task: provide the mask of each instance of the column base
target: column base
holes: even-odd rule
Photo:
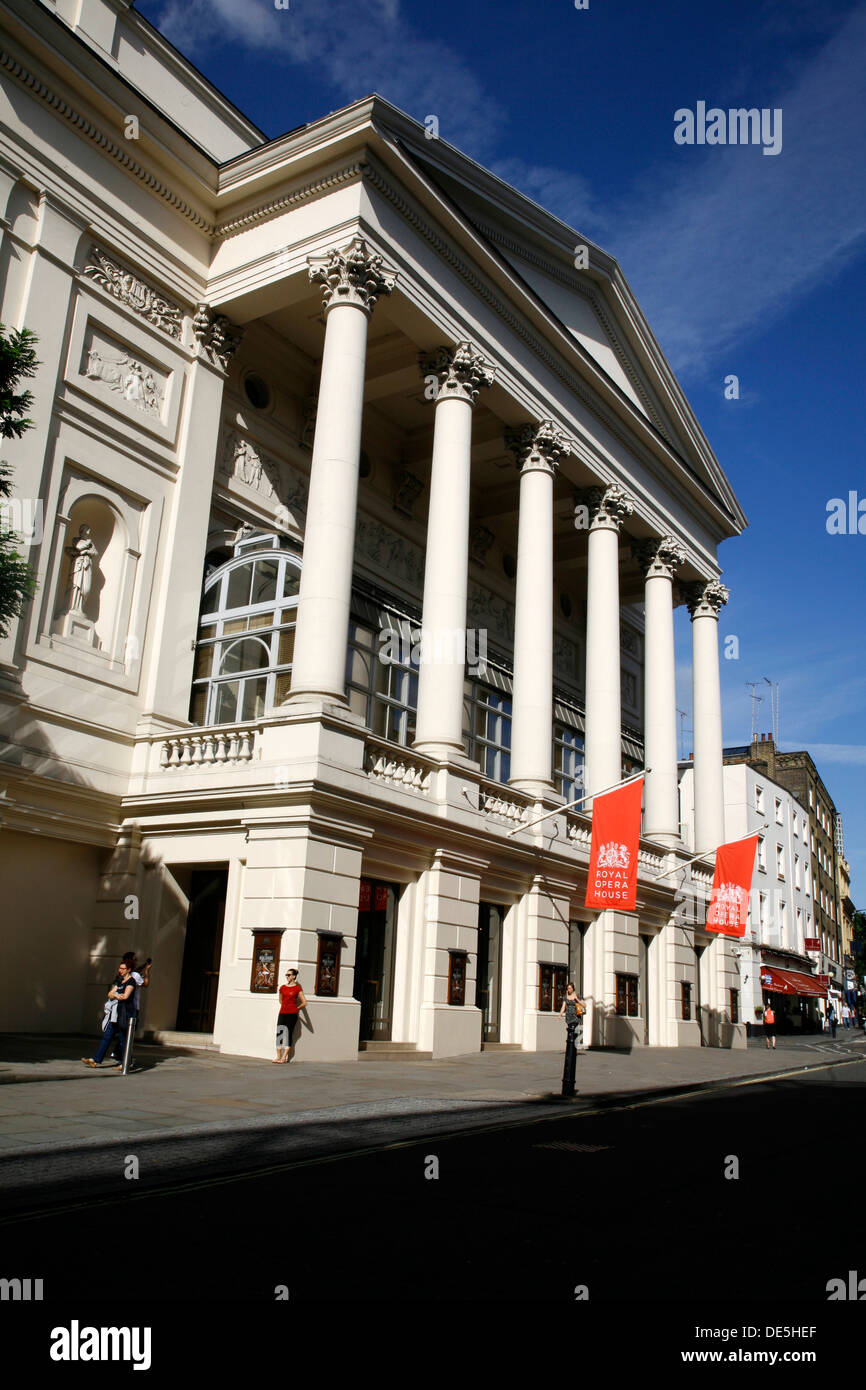
[[[362,729],[367,727],[363,718],[351,710],[347,702],[329,693],[299,691],[290,693],[277,708],[291,715],[314,717],[327,716]]]
[[[445,742],[426,741],[413,743],[412,750],[444,763],[453,763],[467,767],[478,769],[478,764],[467,758],[463,746]]]
[[[508,786],[550,806],[565,804],[565,798],[556,792],[552,781],[528,778],[513,778],[508,781]]]

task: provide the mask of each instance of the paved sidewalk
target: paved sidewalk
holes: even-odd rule
[[[0,1155],[11,1156],[46,1147],[54,1149],[102,1143],[120,1138],[200,1133],[325,1119],[455,1112],[501,1112],[503,1107],[560,1098],[562,1054],[491,1052],[438,1061],[299,1062],[285,1066],[212,1052],[185,1052],[159,1047],[138,1047],[138,1070],[125,1078],[108,1067],[95,1073],[79,1061],[93,1039],[0,1036]],[[824,1037],[780,1039],[775,1053],[755,1039],[746,1050],[644,1048],[631,1053],[598,1051],[580,1054],[576,1082],[581,1103],[651,1091],[669,1092],[866,1057],[866,1037],[859,1031],[840,1032],[835,1043]]]

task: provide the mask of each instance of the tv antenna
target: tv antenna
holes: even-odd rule
[[[770,686],[770,690],[772,723],[772,731],[774,744],[778,747],[779,743],[780,721],[780,687],[779,682],[772,683],[769,678],[765,677],[762,679]]]
[[[750,742],[754,742],[758,732],[758,718],[759,706],[763,700],[763,696],[756,694],[759,682],[754,682],[746,682],[747,687],[751,692],[751,719]]]

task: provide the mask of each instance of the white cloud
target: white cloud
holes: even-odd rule
[[[764,156],[759,147],[677,147],[673,141],[673,107],[670,113],[670,147],[656,169],[644,172],[616,207],[600,207],[585,178],[571,171],[506,154],[511,114],[487,92],[460,48],[459,35],[449,42],[432,35],[395,0],[293,0],[287,12],[265,0],[166,0],[158,25],[178,47],[194,56],[216,43],[230,43],[287,63],[311,67],[347,103],[375,90],[419,120],[436,114],[440,134],[616,255],[675,370],[689,378],[713,362],[735,371],[735,348],[747,335],[761,330],[861,250],[866,240],[866,103],[862,99],[862,75],[866,45],[866,5],[852,12],[794,75],[795,54],[782,46],[777,71],[788,73],[786,89],[776,91],[745,61],[742,77],[750,91],[684,92],[679,105],[692,107],[700,96],[710,104],[783,108],[783,150],[777,157]],[[762,22],[773,23],[772,5]],[[262,79],[274,83],[272,68]],[[781,12],[774,22],[791,21]]]
[[[375,91],[422,122],[430,114],[438,116],[440,136],[481,160],[491,159],[508,119],[506,109],[486,92],[457,48],[423,31],[404,17],[398,0],[293,0],[289,10],[276,10],[268,0],[174,0],[167,0],[157,25],[180,50],[194,55],[217,43],[239,45],[291,64],[317,67],[322,81],[331,85],[346,104]],[[291,112],[289,100],[281,101],[281,110]]]
[[[727,360],[743,335],[759,329],[839,268],[863,246],[866,235],[866,106],[862,99],[862,75],[866,42],[866,7],[850,16],[786,91],[758,90],[749,103],[783,110],[783,150],[778,156],[765,157],[758,147],[678,148],[676,163],[681,167],[654,191],[646,187],[639,207],[623,207],[624,222],[613,249],[675,369],[688,375],[726,354]],[[712,104],[724,105],[724,92],[698,93]],[[693,95],[684,93],[682,105],[694,107]]]

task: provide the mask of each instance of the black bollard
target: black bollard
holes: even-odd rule
[[[568,1025],[562,1085],[562,1098],[571,1098],[575,1097],[575,1082],[577,1051],[576,1046],[576,1025]]]

